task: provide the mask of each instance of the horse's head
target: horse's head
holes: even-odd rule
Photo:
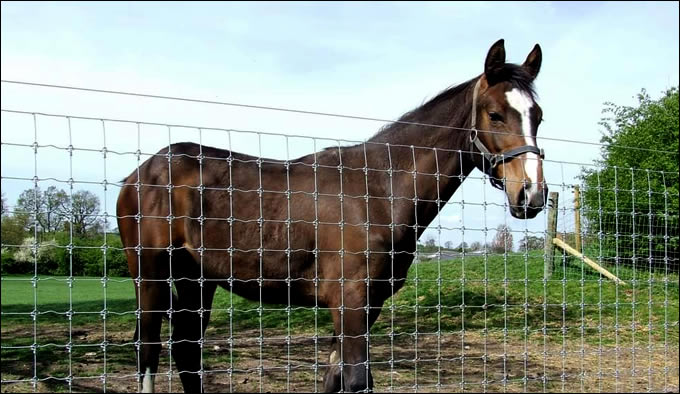
[[[523,219],[533,218],[543,209],[547,193],[547,185],[543,176],[542,164],[543,152],[537,147],[536,136],[538,127],[542,120],[542,110],[534,100],[533,82],[540,69],[542,57],[540,46],[536,45],[521,66],[505,63],[504,41],[500,39],[490,48],[485,63],[484,73],[477,81],[473,92],[470,141],[476,166],[489,175],[494,186],[506,192],[512,216]]]

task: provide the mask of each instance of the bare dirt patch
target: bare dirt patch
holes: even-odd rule
[[[371,367],[373,372],[376,392],[395,391],[401,392],[520,391],[614,392],[619,391],[678,391],[678,345],[674,344],[653,343],[650,349],[646,341],[637,341],[635,348],[629,343],[584,344],[579,340],[550,337],[545,344],[542,336],[529,337],[526,342],[523,337],[509,336],[505,338],[498,333],[486,336],[479,332],[466,332],[464,336],[459,333],[438,336],[426,334],[372,337]],[[70,354],[60,344],[69,334],[60,327],[46,328],[39,333],[44,342],[55,344],[37,349],[35,360],[30,349],[3,349],[2,376],[2,392],[22,392],[34,390],[31,380],[35,373],[38,378],[35,390],[41,392],[69,391],[67,376],[73,376],[71,390],[77,392],[107,391],[136,392],[138,387],[132,331],[113,325],[106,331],[107,349],[105,353],[99,344],[105,339],[99,323],[79,327],[70,333],[74,343],[83,345],[74,348]],[[285,332],[265,332],[264,339],[260,344],[258,330],[238,332],[231,345],[224,334],[209,328],[204,350],[205,392],[300,392],[321,391],[330,342],[329,338],[321,337],[315,342],[312,335],[294,337],[286,344]],[[182,391],[179,377],[164,346],[156,382],[156,392]],[[3,335],[33,337],[32,329],[15,327],[3,329]]]

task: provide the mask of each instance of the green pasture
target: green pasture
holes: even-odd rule
[[[418,333],[483,333],[494,337],[504,336],[511,341],[522,339],[531,342],[582,343],[605,346],[621,345],[634,342],[678,347],[678,275],[620,268],[617,273],[628,282],[624,287],[581,267],[579,260],[557,258],[553,278],[543,281],[543,257],[540,251],[533,254],[511,254],[504,256],[469,256],[447,261],[422,261],[411,266],[406,285],[393,297],[386,301],[381,315],[371,331],[372,335],[385,338],[392,332],[403,335]],[[2,276],[2,380],[31,378],[35,367],[54,376],[67,376],[70,368],[82,368],[68,360],[90,359],[92,368],[70,371],[74,376],[95,375],[102,372],[105,359],[107,371],[135,363],[132,338],[135,326],[134,282],[128,278],[110,278],[105,282],[97,277],[53,277]],[[218,288],[208,335],[208,339],[224,339],[231,333],[236,339],[240,335],[257,336],[261,329],[264,337],[278,335],[331,335],[332,325],[329,310],[280,305],[258,304]],[[169,327],[164,323],[162,336],[167,340]],[[62,390],[62,382],[47,389]],[[105,339],[110,345],[104,350],[100,345]],[[70,342],[74,346],[70,354],[65,345]],[[38,345],[35,355],[29,347],[34,344]]]

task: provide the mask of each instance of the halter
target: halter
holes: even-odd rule
[[[498,165],[525,153],[535,153],[543,160],[545,151],[534,146],[526,145],[518,147],[499,153],[491,153],[481,140],[479,140],[476,128],[476,105],[481,79],[477,80],[474,89],[472,105],[470,142],[479,150],[484,160],[488,161],[489,166],[484,166],[484,172],[488,175],[492,185],[496,188],[503,190],[503,183],[492,175],[493,171]]]

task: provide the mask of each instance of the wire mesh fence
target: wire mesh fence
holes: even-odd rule
[[[481,154],[468,148],[446,149],[421,136],[418,144],[396,140],[345,141],[341,139],[28,112],[2,109],[2,158],[2,191],[22,190],[14,204],[2,202],[2,391],[132,391],[155,386],[156,391],[176,391],[197,383],[207,391],[283,391],[366,390],[371,375],[375,391],[678,391],[678,174],[633,168],[606,168],[590,163],[573,163],[526,155],[520,161],[540,163],[549,190],[559,192],[557,208],[543,200],[533,220],[516,219],[512,209],[528,212],[530,202],[509,202],[509,191],[518,181],[509,175],[498,177],[502,191],[492,189],[489,175],[462,164]],[[583,259],[558,248],[551,259],[550,211],[556,213],[555,237],[583,253]],[[625,282],[611,281],[583,261],[587,257]],[[466,142],[473,129],[442,130]],[[408,124],[418,131],[428,125]]]

